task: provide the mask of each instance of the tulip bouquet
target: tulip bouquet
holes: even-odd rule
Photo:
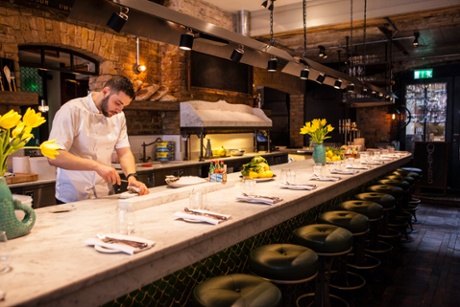
[[[326,119],[314,119],[310,122],[306,122],[304,126],[300,129],[300,134],[307,134],[311,136],[312,140],[315,144],[321,144],[325,141],[323,140],[330,138],[330,136],[327,136],[328,133],[333,131],[334,129],[331,125],[327,123]]]
[[[55,144],[55,140],[44,141],[40,146],[24,146],[34,137],[31,133],[33,128],[36,128],[47,121],[42,117],[40,112],[36,114],[35,110],[28,108],[24,115],[22,116],[15,111],[11,110],[5,114],[0,116],[0,176],[3,176],[7,170],[7,157],[20,149],[39,149],[43,155],[51,159],[55,159],[55,156],[59,154],[58,152],[59,146]]]

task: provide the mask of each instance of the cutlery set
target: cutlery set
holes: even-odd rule
[[[7,90],[15,92],[16,90],[16,84],[15,79],[14,72],[10,70],[8,66],[4,66],[3,69],[3,70],[4,71],[0,72],[0,87],[1,91],[5,91]],[[3,77],[1,74],[4,73],[2,74],[5,76],[6,82],[6,84],[3,83]]]

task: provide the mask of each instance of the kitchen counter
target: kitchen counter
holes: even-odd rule
[[[84,246],[84,241],[100,232],[111,232],[117,200],[117,195],[74,203],[76,209],[70,212],[52,213],[54,206],[37,209],[37,222],[30,234],[10,241],[12,272],[0,276],[0,289],[6,292],[6,299],[0,306],[23,305],[77,305],[94,306],[103,304],[172,273],[300,214],[322,203],[410,162],[411,155],[399,159],[352,176],[341,176],[345,179],[338,182],[312,182],[319,186],[315,191],[282,190],[276,180],[257,183],[256,193],[281,197],[284,201],[272,206],[236,202],[235,197],[240,194],[239,173],[229,174],[227,183],[207,183],[175,189],[164,186],[150,189],[151,194],[138,197],[139,205],[136,212],[136,235],[155,241],[156,245],[152,248],[132,256],[124,254],[103,254],[90,247]],[[173,220],[173,213],[188,205],[188,192],[198,188],[207,191],[207,201],[210,210],[232,215],[231,219],[216,226]],[[277,175],[283,167],[297,170],[297,182],[307,182],[312,175],[313,160],[307,160],[270,167]]]

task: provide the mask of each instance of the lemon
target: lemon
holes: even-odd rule
[[[248,173],[249,178],[254,179],[254,178],[258,178],[259,176],[259,174],[253,171],[249,171],[249,175]]]
[[[226,149],[222,146],[217,152],[218,156],[223,157],[225,157],[227,152],[226,153]]]

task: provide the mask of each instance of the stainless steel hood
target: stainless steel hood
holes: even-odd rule
[[[284,73],[299,76],[301,70],[308,64],[310,71],[309,79],[314,80],[320,72],[326,74],[325,84],[332,85],[335,79],[339,78],[343,80],[343,87],[350,83],[354,83],[357,93],[365,87],[387,95],[392,95],[388,91],[370,84],[366,84],[343,73],[306,58],[295,58],[285,51],[267,44],[219,27],[146,0],[116,0],[117,4],[111,1],[76,0],[69,15],[71,19],[105,27],[112,13],[120,11],[120,5],[129,8],[129,18],[123,28],[122,32],[174,45],[179,45],[180,35],[185,33],[187,28],[191,28],[198,37],[200,33],[225,40],[229,44],[213,44],[211,39],[195,39],[192,50],[218,57],[228,59],[234,49],[241,45],[245,45],[245,53],[240,62],[256,67],[265,69],[269,60],[274,56],[278,58],[279,66],[278,70]]]

